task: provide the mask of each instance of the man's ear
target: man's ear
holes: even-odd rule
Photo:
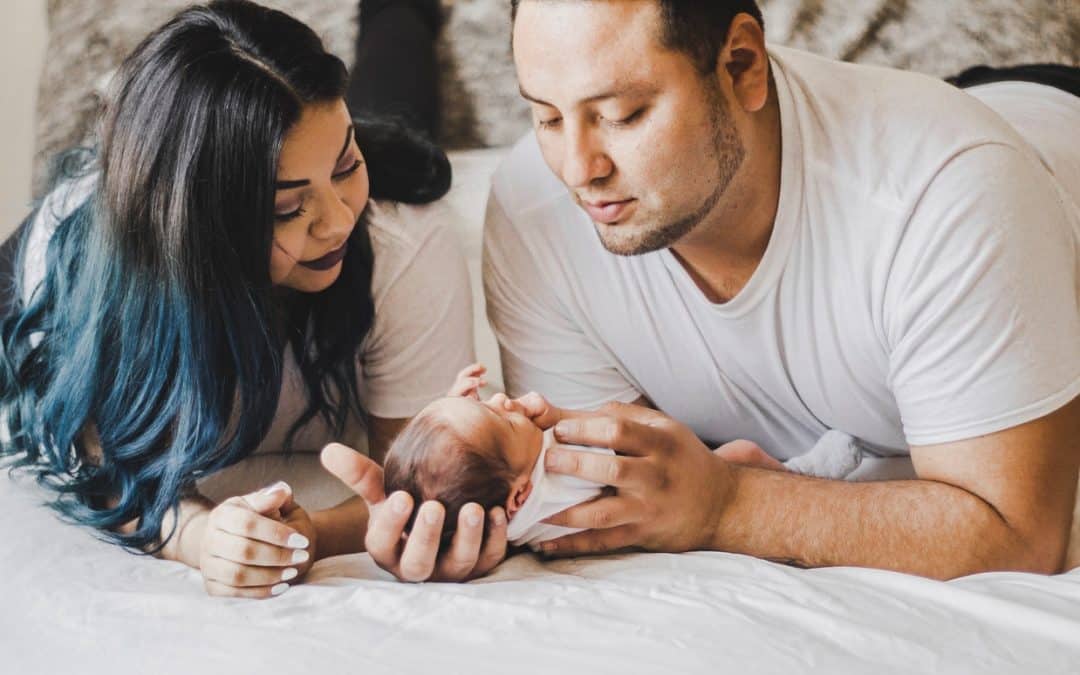
[[[769,95],[769,58],[766,48],[763,28],[753,16],[742,12],[733,19],[726,42],[719,55],[716,74],[718,78],[729,79],[736,100],[741,108],[748,112],[757,112],[765,106]]]

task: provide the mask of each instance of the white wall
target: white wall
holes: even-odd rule
[[[3,155],[0,159],[0,239],[5,238],[26,215],[30,198],[31,174],[37,82],[42,68],[47,36],[45,7],[47,0],[4,0],[5,13],[0,20],[0,113],[0,147]]]

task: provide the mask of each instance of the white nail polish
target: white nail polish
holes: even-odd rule
[[[270,494],[275,492],[284,491],[289,488],[288,484],[283,481],[279,481],[279,482],[264,488],[260,491],[263,494]]]
[[[282,594],[289,589],[289,584],[285,583],[281,583],[272,587],[271,592],[271,596],[278,596]]]
[[[298,576],[298,570],[295,568],[288,568],[284,570],[282,575],[281,580],[285,582],[292,580]]]
[[[310,554],[305,550],[298,550],[293,552],[292,559],[293,564],[303,563],[309,560]]]
[[[295,533],[290,535],[286,543],[287,548],[300,549],[306,549],[309,545],[309,540],[305,536]]]

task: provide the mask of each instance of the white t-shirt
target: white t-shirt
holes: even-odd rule
[[[421,207],[372,201],[367,220],[374,256],[372,286],[375,314],[372,326],[359,351],[358,388],[363,406],[373,416],[392,419],[410,417],[449,388],[459,370],[474,360],[472,305],[467,269],[459,244],[446,221],[451,216],[440,202]],[[88,197],[98,178],[93,174],[62,186],[46,198],[31,228],[24,255],[24,297],[32,292],[43,278],[46,247],[58,223]],[[307,406],[307,393],[290,348],[285,350],[282,391],[273,425],[256,452],[282,451],[288,430]],[[295,435],[294,450],[315,452],[328,442],[339,441],[358,449],[367,448],[365,429],[359,419],[350,419],[343,437],[333,437],[324,421],[318,416]]]
[[[783,126],[781,195],[774,229],[762,262],[738,296],[724,304],[711,304],[668,250],[627,258],[605,252],[589,219],[545,164],[532,133],[517,145],[494,177],[486,221],[484,274],[488,313],[500,344],[507,391],[512,397],[534,389],[562,407],[591,408],[612,400],[631,401],[643,395],[714,445],[737,437],[754,441],[782,460],[804,453],[828,429],[845,431],[878,455],[906,455],[910,446],[950,442],[999,431],[1047,415],[1080,394],[1080,255],[1080,173],[1053,177],[1017,130],[973,96],[924,75],[839,63],[785,48],[770,48]],[[1062,167],[1080,156],[1080,101],[1033,84],[997,93],[1005,114],[1031,105],[1054,109],[1061,128],[1046,133],[1054,142],[1038,149]]]

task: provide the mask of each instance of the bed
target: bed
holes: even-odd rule
[[[21,675],[53,673],[429,673],[583,672],[608,673],[824,672],[829,673],[1080,673],[1080,568],[1054,578],[1023,574],[985,574],[945,583],[880,571],[850,568],[802,570],[726,553],[636,554],[546,562],[529,553],[512,557],[486,578],[467,584],[401,584],[375,566],[366,553],[318,561],[304,583],[267,602],[207,597],[199,574],[183,565],[129,554],[61,521],[41,505],[48,495],[27,481],[13,483],[4,478],[0,488],[0,672]],[[348,496],[347,490],[322,471],[314,454],[261,455],[203,482],[202,491],[219,499],[288,477],[301,504],[318,509]],[[476,284],[479,264],[479,223],[489,176],[503,151],[454,152],[455,186],[448,202]],[[495,345],[477,297],[478,350],[482,359],[495,364]],[[866,477],[903,473],[905,467],[867,463]]]
[[[615,673],[819,672],[828,673],[1080,673],[1080,567],[1054,578],[1022,574],[985,574],[943,583],[887,572],[849,568],[803,570],[724,553],[640,554],[548,562],[526,553],[507,560],[491,576],[465,585],[397,583],[362,554],[319,561],[305,581],[276,599],[260,602],[207,597],[198,573],[178,563],[142,558],[96,540],[92,532],[67,525],[40,504],[49,496],[32,485],[0,481],[0,674],[62,673],[454,673],[561,672]],[[923,69],[943,76],[977,60],[1001,65],[1017,59],[1075,61],[1080,14],[1071,0],[936,0],[823,2],[819,0],[764,0],[772,39],[832,56]],[[81,140],[95,107],[94,84],[147,28],[187,0],[51,0],[49,58],[42,82],[38,135],[39,169],[53,150]],[[456,146],[505,145],[528,124],[506,55],[505,0],[446,0],[454,9],[439,48],[451,101],[444,137]],[[314,454],[261,455],[200,485],[212,498],[242,493],[288,476],[300,503],[315,509],[348,496],[345,488],[323,473]],[[503,150],[455,151],[451,219],[468,257],[474,288],[479,289],[480,228],[488,179]],[[311,21],[339,54],[348,57],[355,0],[272,0]],[[497,351],[477,294],[476,332],[479,357],[495,367]],[[903,473],[911,467],[867,464],[864,478]],[[1080,515],[1074,521],[1072,568],[1080,564]],[[995,35],[991,41],[949,40],[950,26],[964,35]],[[492,386],[499,388],[497,367],[492,369]]]

